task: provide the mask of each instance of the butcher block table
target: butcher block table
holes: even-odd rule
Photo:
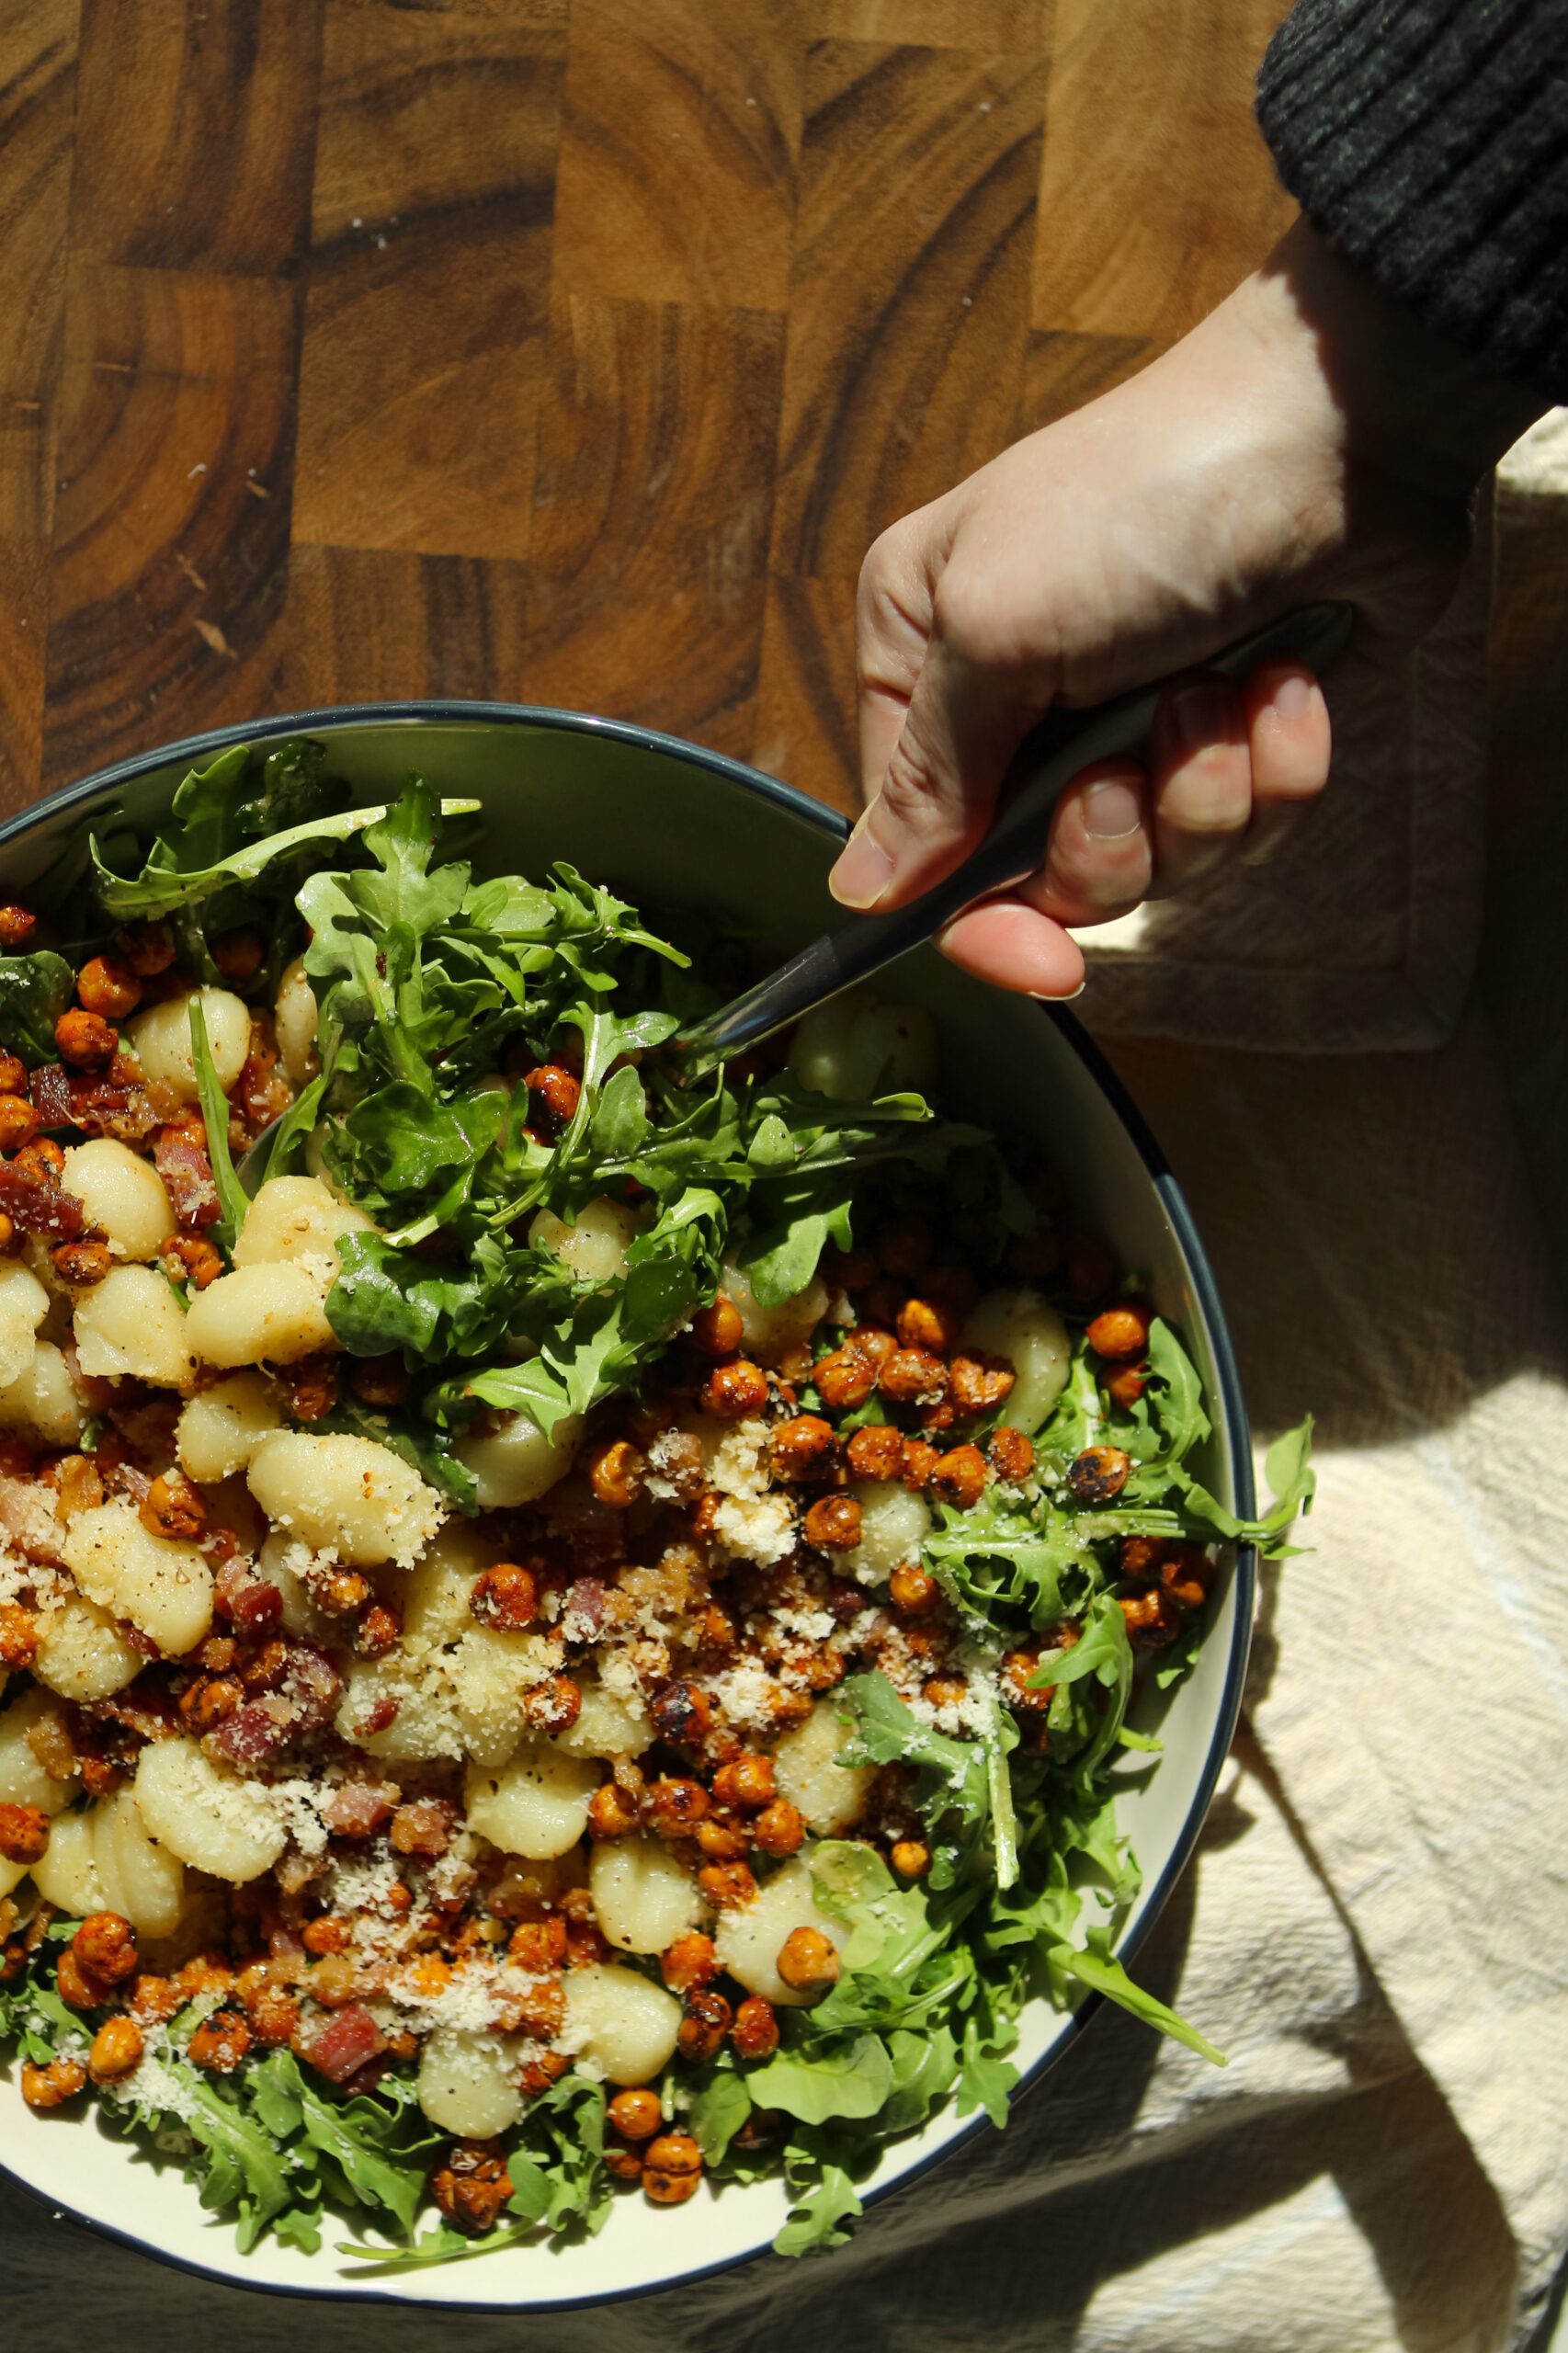
[[[1290,215],[1250,116],[1251,75],[1281,8],[1275,0],[0,0],[0,809],[191,732],[323,704],[440,696],[569,705],[672,731],[760,764],[848,813],[858,804],[852,685],[855,581],[870,540],[1016,438],[1110,387],[1176,340],[1265,255]],[[1056,2353],[1061,2349],[1499,2344],[1513,2262],[1489,2189],[1391,2016],[1367,2044],[1357,1946],[1344,1998],[1352,2082],[1313,2108],[1267,2053],[1313,2042],[1288,2013],[1227,2079],[1256,2099],[1250,2136],[1190,2128],[1181,2062],[1126,2018],[1108,2017],[999,2142],[892,2202],[826,2266],[767,2265],[650,2302],[541,2324],[285,2305],[179,2275],[84,2233],[0,2184],[0,2330],[6,2343],[272,2350],[315,2340],[350,2353],[417,2353],[457,2328],[474,2353],[547,2340],[557,2353]],[[1341,1062],[1318,1109],[1295,1062],[1132,1044],[1119,1051],[1211,1234],[1254,1405],[1266,1427],[1318,1404],[1327,1438],[1355,1446],[1360,1364],[1301,1291],[1288,1360],[1275,1347],[1270,1216],[1230,1213],[1245,1100],[1313,1203],[1334,1185],[1313,1164],[1349,1097],[1387,1108],[1383,1079]],[[1502,847],[1516,854],[1496,986],[1551,918],[1564,801],[1551,801],[1556,859],[1543,858],[1540,793],[1564,730],[1546,667],[1568,610],[1560,501],[1501,501],[1493,654]],[[1289,1808],[1249,1732],[1199,1853],[1140,1965],[1173,1998],[1187,1976],[1219,2015],[1261,1928],[1303,1950],[1276,1878],[1262,1905],[1246,1893],[1247,1856],[1294,1854]],[[1393,2152],[1435,2151],[1418,2264],[1430,2312],[1472,2317],[1470,2334],[1383,2335],[1334,2316],[1343,2240],[1267,2238],[1267,2221],[1334,2175],[1402,2313],[1418,2261],[1383,2211],[1379,2135]],[[1264,2317],[1249,2320],[1203,2252],[1251,2216]],[[1029,2177],[1054,2195],[1038,2228],[1016,2204]],[[1281,2295],[1278,2265],[1300,2261],[1312,2292]],[[1312,1915],[1331,1949],[1337,1914],[1320,1887]],[[125,2229],[136,2229],[136,2172],[127,2165]],[[1146,2135],[1146,2171],[1118,2154]]]

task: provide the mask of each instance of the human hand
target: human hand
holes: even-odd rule
[[[1257,850],[1324,788],[1331,753],[1328,711],[1317,681],[1298,665],[1269,665],[1238,688],[1202,673],[1201,664],[1236,636],[1306,599],[1335,595],[1358,605],[1359,642],[1420,634],[1446,604],[1469,540],[1469,501],[1478,477],[1540,409],[1529,393],[1483,379],[1335,259],[1302,222],[1261,270],[1170,353],[1110,394],[1015,446],[951,492],[884,532],[862,567],[858,621],[860,751],[868,807],[830,879],[836,897],[858,909],[903,905],[949,872],[983,837],[1007,763],[1026,732],[1055,699],[1085,704],[1166,673],[1193,672],[1162,696],[1146,760],[1105,762],[1077,778],[1058,804],[1043,869],[1028,882],[955,918],[939,943],[962,966],[1004,987],[1059,997],[1082,984],[1083,957],[1064,927],[1099,923],[1185,884],[1244,846]]]

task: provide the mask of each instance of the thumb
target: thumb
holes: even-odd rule
[[[1019,684],[969,661],[945,635],[933,635],[873,796],[828,880],[839,903],[860,911],[891,909],[915,898],[946,876],[976,847],[989,826],[1002,777],[1038,706]]]

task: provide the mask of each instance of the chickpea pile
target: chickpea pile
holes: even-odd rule
[[[229,1254],[213,1241],[220,1204],[191,1064],[188,1013],[197,987],[165,926],[143,926],[85,964],[43,1065],[0,1057],[0,1670],[14,1678],[0,1697],[0,1983],[42,1965],[84,2027],[85,2054],[22,2067],[22,2097],[40,2112],[122,2092],[171,2048],[216,2078],[283,2048],[347,2097],[403,2069],[443,2136],[429,2193],[453,2228],[483,2237],[506,2219],[508,2138],[574,2064],[606,2085],[608,2172],[662,2207],[691,2199],[704,2165],[668,2087],[721,2062],[757,2070],[841,1976],[846,1929],[819,1905],[810,1859],[817,1842],[848,1836],[873,1848],[903,1887],[931,1873],[934,1844],[905,1767],[840,1764],[847,1733],[833,1696],[851,1675],[879,1669],[926,1722],[964,1735],[999,1694],[1032,1754],[1050,1752],[1051,1663],[1079,1638],[1071,1620],[994,1660],[978,1656],[921,1544],[940,1516],[1040,1495],[1042,1476],[1085,1510],[1115,1503],[1134,1466],[1108,1442],[1046,1472],[1032,1440],[1065,1381],[1070,1336],[1045,1283],[1080,1322],[1112,1405],[1134,1407],[1147,1380],[1150,1320],[1102,1243],[1051,1218],[984,1281],[926,1210],[892,1205],[783,1307],[761,1308],[738,1267],[676,1338],[643,1389],[545,1433],[525,1412],[488,1416],[451,1441],[478,1507],[464,1518],[384,1437],[410,1397],[403,1359],[347,1355],[324,1311],[343,1241],[371,1224],[312,1176],[264,1183]],[[273,979],[260,938],[240,930],[214,945],[222,985],[199,990],[235,1153],[268,1124],[312,1073],[314,1000],[296,966]],[[1206,1603],[1214,1570],[1199,1546],[1123,1539],[1116,1597],[1135,1645],[1160,1648]],[[540,1211],[528,1237],[594,1282],[623,1269],[636,1213],[608,1194],[566,1222]],[[551,1142],[574,1120],[581,1086],[571,1038],[517,1073],[535,1139]],[[26,909],[1,907],[0,945],[16,953],[37,930]],[[744,2130],[761,2146],[774,2127],[761,2109]],[[46,1932],[62,1916],[82,1923],[58,1948]]]

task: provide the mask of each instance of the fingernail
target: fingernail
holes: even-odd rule
[[[1140,798],[1133,787],[1120,779],[1105,779],[1089,785],[1084,792],[1083,808],[1085,831],[1093,840],[1108,841],[1124,839],[1139,828],[1142,814]]]
[[[891,881],[895,862],[869,831],[869,810],[859,818],[842,854],[827,878],[830,892],[842,905],[863,912],[874,906]]]
[[[1230,739],[1233,730],[1233,707],[1231,695],[1225,688],[1210,680],[1199,680],[1178,689],[1173,697],[1171,710],[1173,729],[1182,749],[1196,750]]]
[[[1293,723],[1306,716],[1314,689],[1312,681],[1299,672],[1286,672],[1273,681],[1269,688],[1269,703],[1276,716],[1284,723]]]

